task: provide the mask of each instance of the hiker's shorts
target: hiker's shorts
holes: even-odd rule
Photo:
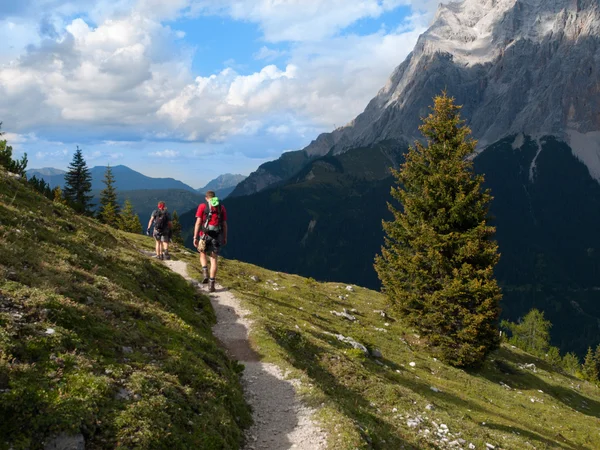
[[[158,241],[169,243],[170,241],[170,232],[167,232],[162,234],[155,231],[153,235],[157,242]]]
[[[209,237],[206,237],[206,246],[203,252],[201,253],[205,253],[209,255],[213,254],[218,254],[219,252],[220,247],[220,243],[218,239],[213,238]]]

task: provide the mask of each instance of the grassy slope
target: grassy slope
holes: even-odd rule
[[[227,359],[209,331],[215,316],[207,298],[199,295],[181,278],[162,265],[140,254],[132,241],[150,246],[150,240],[109,230],[92,220],[75,216],[67,207],[50,203],[0,171],[0,449],[42,448],[44,441],[62,432],[85,434],[87,449],[114,448],[235,448],[242,439],[242,429],[251,419],[239,385],[240,367]]]
[[[460,439],[467,441],[459,447],[466,448],[472,442],[479,450],[489,443],[503,449],[600,449],[600,390],[593,385],[560,373],[541,360],[505,345],[488,360],[481,371],[471,373],[449,367],[427,356],[418,337],[401,323],[373,311],[386,309],[385,299],[379,293],[356,287],[354,292],[346,291],[346,286],[334,283],[321,284],[309,279],[268,271],[248,264],[224,260],[220,280],[235,291],[252,311],[257,325],[253,338],[259,352],[268,360],[282,363],[305,382],[307,400],[316,406],[323,405],[321,417],[330,432],[330,448],[339,449],[369,448],[386,449],[413,448],[445,448],[447,444],[436,434],[441,424],[448,425],[451,435],[445,436],[448,443]],[[383,359],[365,358],[361,353],[326,333],[343,334],[382,352]],[[358,322],[352,323],[329,312],[355,309]],[[423,420],[417,427],[409,427],[407,421],[419,417]],[[536,365],[536,372],[522,367],[530,362]],[[250,276],[257,276],[260,282],[253,281]]]

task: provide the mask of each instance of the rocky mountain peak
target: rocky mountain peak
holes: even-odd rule
[[[319,157],[328,153],[339,154],[353,148],[370,146],[389,139],[408,145],[421,137],[418,129],[421,117],[427,115],[434,96],[445,90],[463,106],[462,114],[479,142],[481,150],[507,136],[528,135],[536,139],[545,136],[553,136],[569,144],[575,155],[587,165],[593,177],[600,181],[600,114],[597,107],[600,102],[600,0],[465,0],[440,5],[431,26],[418,40],[413,52],[395,70],[386,84],[360,115],[343,127],[321,135],[303,150],[308,157]],[[255,179],[262,176],[258,172],[250,177],[253,186],[266,186]]]

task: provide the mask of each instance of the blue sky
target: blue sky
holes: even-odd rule
[[[175,177],[197,188],[221,173],[249,174],[263,162],[277,158],[284,151],[301,149],[321,133],[344,124],[356,116],[384,84],[392,70],[405,58],[431,19],[433,2],[406,0],[234,0],[78,0],[3,0],[0,4],[0,116],[7,139],[18,154],[28,152],[30,168],[53,167],[66,169],[78,144],[83,150],[88,165],[124,164],[147,175]]]

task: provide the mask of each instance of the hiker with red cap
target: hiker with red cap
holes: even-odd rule
[[[194,245],[200,253],[200,261],[202,266],[203,278],[202,284],[209,283],[209,292],[215,292],[215,280],[217,272],[218,262],[218,253],[221,246],[227,244],[227,215],[225,207],[221,204],[214,191],[207,191],[205,195],[206,202],[199,205],[196,215],[196,222],[194,232]],[[210,258],[210,274],[207,264],[207,253]]]
[[[167,210],[166,205],[164,201],[160,201],[158,204],[158,209],[153,211],[148,223],[147,234],[150,235],[150,230],[154,221],[154,229],[153,236],[156,241],[156,253],[153,257],[160,259],[170,259],[168,248],[171,236],[172,223],[170,215]]]

